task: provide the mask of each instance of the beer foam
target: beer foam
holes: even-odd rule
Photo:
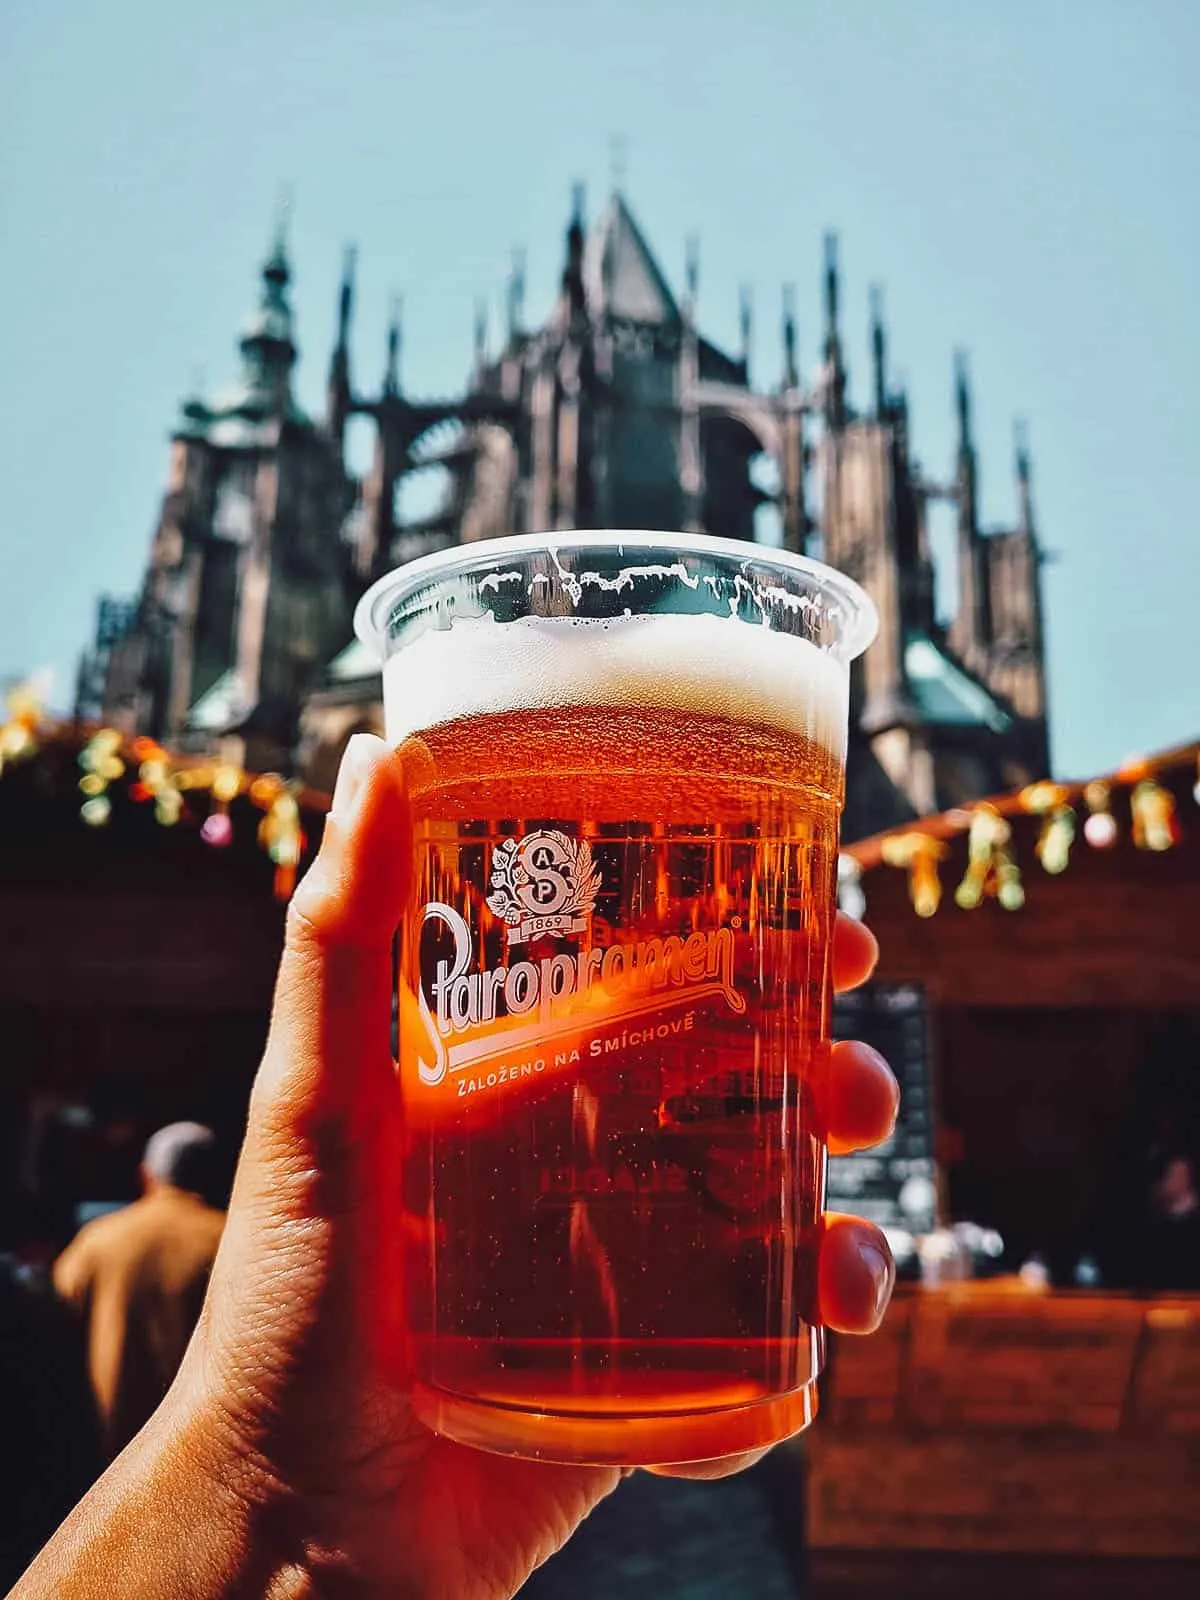
[[[428,629],[389,658],[383,671],[387,739],[396,746],[410,735],[468,716],[576,706],[668,709],[765,725],[813,739],[841,758],[845,751],[848,696],[848,667],[807,640],[758,624],[711,614],[635,616],[600,619],[526,617],[500,624],[489,611],[479,618],[457,619],[449,629]]]

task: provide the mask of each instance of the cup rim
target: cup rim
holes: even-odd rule
[[[692,551],[738,561],[754,561],[777,568],[784,574],[807,577],[819,589],[831,590],[847,611],[846,637],[839,639],[837,653],[849,662],[862,654],[878,635],[879,619],[875,603],[860,584],[837,569],[812,557],[743,539],[659,530],[583,530],[539,532],[486,538],[437,550],[398,566],[375,581],[358,600],[352,620],[356,637],[382,660],[386,659],[386,627],[380,615],[416,588],[447,571],[466,572],[541,551],[594,549],[617,550],[628,543],[641,551],[661,551],[665,554]]]

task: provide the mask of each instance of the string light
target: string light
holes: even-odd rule
[[[38,731],[42,717],[42,699],[40,690],[33,679],[9,689],[5,699],[7,716],[0,728],[0,774],[9,766],[29,758],[38,748]]]
[[[300,783],[272,772],[254,777],[228,761],[177,766],[175,758],[154,740],[142,736],[129,741],[117,730],[106,726],[86,739],[77,757],[80,822],[92,830],[106,827],[113,815],[112,787],[124,779],[123,795],[135,805],[153,805],[155,819],[162,827],[174,827],[188,816],[189,796],[208,797],[210,810],[197,819],[201,841],[213,849],[226,849],[233,843],[236,830],[229,806],[243,796],[264,815],[256,830],[259,843],[274,865],[274,892],[281,901],[290,898],[308,842],[302,824]],[[41,713],[34,695],[21,690],[8,694],[8,720],[0,725],[0,771],[41,749]],[[62,738],[62,730],[49,729],[48,736]]]
[[[174,826],[180,819],[183,808],[183,797],[178,788],[170,784],[165,784],[155,793],[155,816],[159,825],[166,827]]]
[[[97,794],[86,800],[80,808],[80,816],[84,823],[92,827],[104,826],[108,821],[111,814],[111,801],[107,794]]]
[[[222,810],[214,810],[204,821],[200,829],[200,836],[204,843],[215,848],[227,848],[233,841],[233,825],[228,813]]]
[[[186,816],[189,793],[207,794],[211,808],[199,823],[200,838],[212,848],[228,848],[236,834],[229,806],[242,795],[264,815],[257,827],[257,841],[275,865],[274,888],[279,899],[289,898],[308,842],[302,827],[299,784],[274,772],[253,776],[228,761],[178,766],[169,752],[148,737],[127,741],[117,729],[103,727],[88,738],[78,755],[81,822],[92,829],[106,826],[113,813],[111,786],[128,778],[124,793],[133,804],[153,804],[157,823],[172,828]],[[1119,838],[1119,825],[1113,810],[1113,784],[1128,785],[1132,841],[1140,849],[1161,854],[1182,837],[1175,797],[1153,774],[1166,768],[1140,757],[1127,760],[1114,779],[1096,779],[1082,788],[1084,838],[1093,849],[1108,850]],[[942,823],[953,831],[967,829],[967,866],[953,897],[961,908],[972,909],[991,896],[1006,910],[1025,905],[1025,888],[1012,848],[1012,826],[995,806],[986,803],[947,812]],[[1045,873],[1056,876],[1067,869],[1078,826],[1072,800],[1081,790],[1043,779],[1020,790],[1007,804],[1042,819],[1034,849]],[[950,846],[935,835],[910,830],[880,839],[881,861],[907,871],[910,901],[919,917],[934,916],[943,898],[939,867]],[[62,730],[44,722],[40,700],[32,685],[23,685],[7,694],[7,720],[0,724],[0,773],[35,754],[48,739],[62,739]],[[862,866],[847,852],[838,861],[838,899],[841,909],[858,918],[866,912]],[[1200,805],[1200,753],[1191,794]]]
[[[1024,810],[1039,814],[1048,812],[1064,806],[1069,798],[1069,792],[1066,787],[1048,780],[1044,780],[1028,786],[1018,793],[1018,802]]]
[[[305,838],[301,828],[300,810],[293,787],[289,785],[281,788],[270,802],[267,813],[258,828],[258,838],[276,866],[275,881],[275,893],[277,898],[284,900],[289,898],[294,887],[297,869],[303,852]]]
[[[1138,848],[1154,852],[1167,851],[1179,839],[1179,831],[1175,816],[1175,802],[1170,792],[1153,780],[1143,779],[1134,788],[1130,797],[1133,841]]]
[[[1060,804],[1045,818],[1035,845],[1035,851],[1044,870],[1051,875],[1061,874],[1068,865],[1071,846],[1075,838],[1076,828],[1075,814],[1070,806]]]
[[[85,774],[79,781],[79,788],[85,797],[80,809],[80,818],[90,827],[104,826],[110,818],[112,807],[107,791],[109,785],[123,776],[126,770],[125,763],[119,753],[122,742],[120,731],[110,728],[102,728],[86,743],[78,758],[78,764]]]
[[[1118,826],[1111,810],[1111,792],[1109,784],[1100,779],[1085,785],[1084,797],[1089,813],[1084,825],[1084,836],[1088,844],[1096,849],[1103,850],[1111,848],[1118,838]]]
[[[941,841],[927,834],[912,832],[897,836],[889,836],[881,842],[881,855],[887,864],[908,869],[910,900],[918,916],[928,918],[935,914],[941,902],[942,894],[938,863],[947,853],[948,847]]]
[[[968,836],[968,862],[966,872],[955,892],[955,901],[963,910],[978,907],[986,893],[992,893],[1005,910],[1017,910],[1024,904],[1025,896],[1019,869],[1008,848],[1012,832],[1011,826],[993,806],[982,805],[974,812]]]

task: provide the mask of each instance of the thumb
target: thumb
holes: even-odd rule
[[[343,1389],[348,1351],[360,1366],[388,1372],[401,1357],[402,1277],[398,1227],[401,1121],[390,1041],[393,942],[411,866],[409,814],[401,764],[383,740],[360,734],[346,748],[319,854],[297,890],[289,912],[267,1046],[251,1095],[248,1126],[201,1328],[202,1342],[217,1362],[225,1393],[234,1395],[258,1437],[290,1413],[283,1394],[301,1388],[309,1401],[294,1414],[332,1429],[345,1410]]]
[[[360,1201],[365,1159],[398,1116],[390,1027],[393,986],[392,947],[411,867],[409,812],[400,761],[382,739],[362,733],[352,738],[344,754],[320,850],[290,905],[267,1045],[251,1096],[249,1119],[231,1210],[241,1206],[328,1214],[350,1210]]]
[[[390,1046],[392,1006],[392,945],[410,872],[410,825],[401,764],[383,740],[359,733],[346,748],[320,850],[291,902],[267,1045],[250,1099],[250,1111],[216,1274],[224,1279],[226,1267],[244,1279],[273,1278],[288,1267],[312,1266],[321,1278],[337,1265],[354,1279],[380,1265],[372,1259],[387,1236],[387,1205],[395,1205],[400,1157],[400,1109]]]

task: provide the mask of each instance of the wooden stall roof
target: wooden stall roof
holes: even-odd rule
[[[83,821],[80,756],[96,729],[40,723],[35,745],[3,765],[0,788],[0,1006],[26,1010],[156,1010],[179,1007],[194,1013],[267,1007],[280,948],[284,907],[277,895],[278,871],[259,835],[267,811],[248,797],[253,775],[241,773],[236,795],[224,802],[212,794],[213,765],[162,751],[172,776],[180,778],[183,807],[178,821],[166,827],[157,820],[154,797],[138,793],[140,754],[126,743],[116,748],[122,772],[106,785],[107,811],[99,827]],[[295,794],[304,838],[303,860],[319,839],[327,797],[299,789]],[[229,840],[216,848],[205,842],[200,828],[216,808],[227,811]]]
[[[920,982],[935,1002],[967,1007],[1084,1007],[1200,1009],[1200,805],[1196,799],[1200,743],[1193,742],[1087,782],[1041,784],[929,818],[849,846],[846,853],[860,865],[866,920],[881,941],[880,979],[890,982]],[[1024,898],[1018,909],[1006,909],[995,895],[995,871],[979,904],[964,910],[954,896],[968,872],[972,824],[980,813],[997,818]],[[1065,867],[1047,872],[1037,848],[1054,814],[1073,837]],[[1134,814],[1148,803],[1169,835],[1169,848],[1150,848],[1143,829],[1135,843]],[[915,873],[931,874],[941,894],[933,914],[918,915],[911,896]],[[1113,823],[1087,826],[1095,807],[1111,816]],[[1113,837],[1104,848],[1090,842],[1084,828],[1095,838]]]

